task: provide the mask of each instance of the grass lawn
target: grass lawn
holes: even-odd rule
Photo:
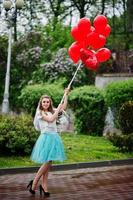
[[[109,160],[122,159],[133,158],[133,152],[131,153],[121,153],[117,148],[113,146],[111,142],[106,139],[102,137],[96,137],[84,135],[66,134],[61,133],[63,134],[61,136],[64,143],[67,159],[64,163],[68,163],[87,162],[100,161]],[[18,167],[33,166],[37,166],[39,165],[30,161],[30,156],[23,156],[25,157],[19,156],[15,156],[5,157],[0,156],[0,168],[11,167]],[[55,162],[55,164],[59,164],[59,162]]]

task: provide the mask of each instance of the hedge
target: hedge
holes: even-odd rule
[[[33,120],[31,116],[29,115],[21,115],[17,116],[5,115],[0,115],[0,154],[6,154],[4,155],[9,154],[22,155],[29,154],[31,151],[36,140],[38,136],[38,135],[33,126]]]
[[[105,117],[107,110],[106,103],[105,105],[104,97],[102,91],[93,86],[82,86],[84,87],[79,87],[75,89],[71,92],[70,99],[71,108],[72,108],[75,114],[75,125],[78,132],[95,135],[102,135],[103,130],[104,126]]]
[[[42,84],[34,85],[29,85],[25,87],[22,91],[20,96],[19,97],[19,103],[22,108],[29,113],[33,115],[34,115],[37,105],[41,96],[45,94],[49,95],[52,98],[54,106],[57,106],[61,100],[61,99],[63,95],[64,90],[61,83],[57,83],[49,84],[50,83],[46,84],[40,85]]]

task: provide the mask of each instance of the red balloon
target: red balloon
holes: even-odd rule
[[[74,40],[78,41],[82,41],[82,36],[78,28],[78,26],[74,26],[71,30],[71,34]]]
[[[82,18],[81,18],[78,23],[78,29],[83,38],[84,39],[90,31],[91,23],[89,18],[84,18],[86,17]]]
[[[86,44],[84,40],[83,41],[77,42],[75,43],[79,46],[80,50],[82,48],[86,48]]]
[[[87,35],[86,41],[86,45],[88,45],[92,47],[96,44],[94,43],[97,43],[98,38],[98,34],[93,31],[91,32]]]
[[[80,56],[82,61],[85,62],[90,56],[92,59],[94,52],[93,54],[92,50],[86,49],[81,49],[80,52]]]
[[[107,26],[105,28],[103,33],[101,34],[104,35],[106,37],[108,37],[111,31],[111,27],[107,24]]]
[[[76,42],[75,42],[69,47],[68,52],[69,55],[75,64],[76,63],[81,59],[83,63],[84,63],[86,67],[92,69],[92,70],[96,70],[97,69],[100,62],[104,62],[110,58],[111,54],[110,50],[106,48],[103,48],[106,42],[106,36],[107,38],[111,31],[111,27],[107,24],[107,18],[103,15],[99,15],[95,17],[94,22],[94,26],[91,26],[91,24],[90,19],[89,19],[85,17],[80,19],[77,25],[72,28],[71,30],[71,34],[73,38]],[[100,49],[96,52],[92,50],[97,50],[95,49]],[[91,49],[86,49],[89,48]]]
[[[98,33],[102,33],[105,28],[107,25],[107,18],[103,15],[99,15],[95,17],[94,22],[94,26],[96,30]]]
[[[82,62],[84,63],[86,68],[88,68],[92,70],[96,70],[98,67],[98,62],[94,52],[92,50],[86,49],[82,49],[80,50],[81,58]]]
[[[96,55],[98,62],[103,62],[107,61],[110,57],[111,55],[111,51],[109,49],[105,48],[103,48],[99,49],[96,53]]]
[[[97,40],[93,41],[93,43],[92,48],[95,49],[101,48],[105,45],[106,41],[106,40],[105,36],[101,35],[100,35],[95,39]]]
[[[89,33],[86,39],[85,44],[88,46],[90,46],[94,49],[102,48],[105,44],[106,43],[106,39],[105,36],[101,35],[99,35],[99,34],[95,32],[90,32],[92,33]]]
[[[68,51],[69,57],[74,61],[72,62],[77,63],[80,58],[80,49],[81,47],[77,44],[79,43],[76,42],[72,43],[73,44],[69,47]]]
[[[99,66],[98,65],[97,59],[87,59],[85,63],[86,68],[88,68],[95,71]]]

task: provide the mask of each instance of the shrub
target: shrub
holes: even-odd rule
[[[52,99],[53,100],[53,104],[57,106],[61,100],[61,99],[63,95],[63,91],[62,82],[55,82],[52,84],[46,84],[40,85],[42,84],[35,85],[31,85],[27,86],[23,89],[19,98],[19,103],[23,109],[33,115],[34,114],[38,103],[41,96],[45,94],[49,95]]]
[[[34,128],[31,116],[27,115],[14,116],[2,115],[4,116],[0,116],[0,154],[10,154],[12,153],[16,155],[28,154],[30,153],[33,146],[37,138],[37,133]]]
[[[133,101],[127,101],[129,102],[125,102],[121,107],[119,113],[119,118],[118,118],[121,129],[123,132],[123,133],[128,134],[132,133],[133,131]]]
[[[118,117],[118,113],[122,104],[128,101],[132,101],[133,99],[133,80],[131,79],[132,80],[128,80],[116,82],[111,83],[106,87],[105,92],[105,98],[107,103],[110,108],[111,106],[111,110],[113,111],[115,119],[115,123],[117,123]]]
[[[70,102],[74,111],[75,115],[75,123],[77,131],[79,132],[98,135],[102,135],[102,133],[104,125],[105,117],[107,110],[102,92],[93,86],[84,86],[74,89],[71,93],[70,98]]]
[[[126,151],[131,152],[133,151],[133,133],[132,133],[128,135],[115,135],[109,138],[110,140],[113,144],[113,145],[118,147],[121,151],[126,152]]]
[[[52,61],[42,64],[41,64],[40,68],[33,72],[32,74],[32,78],[31,78],[34,84],[45,82],[48,80],[51,82],[52,82],[59,79],[66,79],[65,85],[67,85],[69,83],[75,72],[77,67],[77,65],[72,62],[68,55],[67,50],[66,48],[62,48],[58,50],[51,60]],[[81,67],[74,80],[72,87],[73,87],[81,85],[80,86],[87,84],[94,83],[94,79],[95,75],[91,70],[87,70],[86,68],[82,69],[82,67]],[[89,75],[89,80],[88,78]]]

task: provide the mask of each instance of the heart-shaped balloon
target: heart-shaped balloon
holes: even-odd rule
[[[75,43],[71,43],[73,44],[69,47],[68,52],[68,53],[70,57],[73,61],[75,63],[77,63],[80,58],[80,48],[77,42],[73,42]]]
[[[90,58],[86,60],[85,64],[86,68],[88,68],[95,71],[96,69],[97,71],[98,66],[99,68],[98,62],[96,58],[97,57],[93,57],[93,59]]]
[[[83,62],[84,62],[89,58],[93,56],[93,52],[91,50],[87,49],[84,48],[83,50],[83,47],[80,51],[80,57],[82,61]]]
[[[107,18],[103,15],[97,15],[94,19],[94,26],[96,30],[98,33],[102,33],[105,28],[107,24]]]
[[[106,16],[102,15],[98,15],[94,18],[93,25],[92,27],[90,19],[85,17],[80,19],[78,23],[71,30],[71,34],[75,42],[69,47],[68,51],[69,57],[74,61],[72,62],[77,63],[81,58],[81,60],[84,64],[86,68],[88,68],[92,70],[96,70],[99,66],[99,64],[106,61],[110,58],[111,54],[110,50],[104,47],[106,43],[106,39],[109,35],[111,31],[111,28],[107,22],[108,22]]]
[[[103,35],[106,37],[108,37],[111,31],[111,27],[107,24],[107,25],[104,30],[102,34]]]
[[[78,27],[79,26],[74,26],[71,31],[71,34],[74,40],[75,39],[77,41],[82,41],[83,40],[82,35],[81,35],[79,30]]]
[[[83,40],[84,39],[90,31],[91,23],[89,18],[83,17],[85,18],[81,18],[78,23],[78,28],[80,35],[82,35]]]
[[[81,49],[80,52],[80,57],[82,61],[85,65],[85,67],[91,69],[92,70],[96,70],[98,67],[98,62],[96,57],[95,52],[91,51],[93,50],[85,49]]]
[[[111,51],[107,48],[102,48],[98,50],[95,55],[96,55],[97,59],[99,63],[107,61],[110,57],[111,55]]]

